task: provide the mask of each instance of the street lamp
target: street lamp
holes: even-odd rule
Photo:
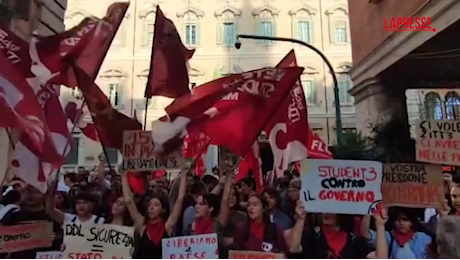
[[[279,41],[296,43],[307,47],[317,53],[321,57],[328,67],[332,76],[334,85],[335,110],[336,118],[336,133],[337,143],[341,144],[343,140],[343,133],[341,117],[340,102],[339,95],[338,82],[337,77],[332,66],[330,62],[327,58],[320,50],[306,42],[295,39],[290,38],[276,37],[265,36],[249,35],[241,34],[237,36],[235,44],[236,49],[240,49],[242,44],[241,45],[240,38],[247,39],[262,40]]]

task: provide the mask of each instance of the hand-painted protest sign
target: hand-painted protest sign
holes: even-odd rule
[[[460,166],[460,121],[446,120],[421,120],[416,123],[416,132],[417,136],[416,141],[416,161],[425,162],[436,164],[443,164]]]
[[[158,156],[154,150],[154,143],[153,143],[151,131],[129,130],[131,131],[124,131],[123,138],[123,147],[122,151],[123,157],[123,164],[122,169],[128,171],[134,172],[143,171],[149,171],[161,169],[176,169],[181,168],[184,164],[184,159],[182,155],[182,149],[160,156]]]
[[[37,223],[20,224],[12,226],[1,226],[0,231],[0,253],[11,253],[33,249],[40,248],[44,248],[51,247],[52,243],[53,228],[53,224],[50,222],[35,222]]]
[[[283,259],[286,257],[282,254],[274,253],[263,252],[251,251],[242,251],[230,250],[229,253],[229,259]]]
[[[307,159],[301,162],[301,169],[302,191],[301,198],[307,211],[314,213],[360,214],[365,215],[381,200],[381,186],[382,166],[381,162],[371,161],[341,160],[321,160]]]
[[[105,224],[81,224],[69,223],[64,226],[64,241],[65,249],[63,253],[64,258],[69,259],[114,259],[119,258],[128,259],[132,258],[131,255],[134,245],[133,228],[124,226]]]
[[[37,252],[36,255],[36,259],[63,259],[63,253],[60,251],[48,251],[46,252]]]
[[[397,164],[384,164],[383,167],[382,192],[382,204],[390,206],[397,206],[419,208],[439,208],[444,198],[444,190],[442,174],[442,166],[438,165],[401,163]]]
[[[165,259],[218,259],[218,240],[216,234],[207,234],[203,235],[199,235],[178,237],[162,239],[162,258]]]

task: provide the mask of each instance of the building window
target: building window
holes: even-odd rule
[[[75,136],[72,136],[71,143],[70,142],[71,148],[71,149],[67,156],[65,157],[64,161],[64,165],[78,165],[79,163],[79,153],[80,149],[79,148],[80,138]]]
[[[349,105],[353,103],[352,97],[348,92],[351,88],[352,82],[351,84],[351,80],[348,74],[341,74],[338,79],[339,99],[341,105]]]
[[[349,21],[348,14],[348,8],[344,5],[339,4],[329,9],[324,13],[328,16],[330,42],[339,44],[348,43],[350,38],[349,36],[348,19]]]
[[[108,99],[112,105],[112,106],[117,107],[121,105],[121,92],[122,88],[121,84],[115,83],[111,83],[113,84],[108,84],[108,89],[107,93]]]
[[[271,37],[276,36],[276,18],[280,11],[268,5],[265,5],[265,6],[254,11],[253,12],[254,17],[255,15],[256,22],[256,26],[257,26],[256,30],[260,36],[264,36]],[[272,41],[268,40],[263,40],[259,43],[266,44],[272,43]]]
[[[201,19],[204,15],[203,11],[190,7],[184,10],[177,12],[177,16],[180,20],[181,24],[181,36],[186,46],[196,46],[200,45],[200,29]]]
[[[187,24],[185,27],[185,44],[189,46],[193,46],[197,45],[197,25],[195,24]]]
[[[218,21],[217,32],[217,44],[230,47],[233,47],[236,40],[236,37],[238,33],[238,18],[241,16],[242,12],[241,10],[234,8],[230,6],[227,6],[215,12],[215,16]]]
[[[142,20],[143,31],[143,35],[142,44],[145,47],[149,47],[152,45],[153,41],[154,33],[155,13],[154,11],[150,11],[150,12],[145,13],[140,16]]]
[[[451,91],[452,92],[448,92],[445,96],[445,100],[446,118],[449,119],[453,119],[458,120],[460,117],[460,110],[459,112],[460,106],[460,97],[458,93]]]
[[[261,21],[259,24],[259,35],[264,36],[272,37],[274,36],[273,27],[273,22],[271,21]],[[263,40],[262,43],[267,44],[271,42],[270,40]]]
[[[441,98],[439,94],[434,92],[429,92],[425,97],[425,106],[426,118],[429,119],[441,120],[443,117],[442,107],[442,103]]]
[[[335,38],[337,43],[344,43],[348,42],[347,31],[346,21],[337,21],[335,27]]]
[[[105,150],[105,152],[107,156],[108,164],[109,162],[111,166],[117,165],[118,163],[119,157],[118,150],[114,148],[110,148],[106,147]]]
[[[357,133],[357,128],[343,128],[343,132],[346,133]]]
[[[312,104],[316,104],[316,92],[314,82],[313,80],[302,80],[302,85],[304,92],[307,105]]]
[[[298,39],[305,42],[311,42],[310,36],[310,22],[308,21],[298,21],[297,24],[297,39]]]
[[[119,70],[114,69],[108,70],[103,72],[100,76],[106,87],[105,92],[108,99],[112,106],[119,109],[123,109],[123,85],[126,75]]]
[[[233,46],[235,42],[236,38],[235,22],[224,22],[223,25],[223,39],[222,41],[224,46]]]

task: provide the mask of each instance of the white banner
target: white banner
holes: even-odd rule
[[[212,234],[198,235],[190,236],[186,236],[162,239],[162,258],[165,259],[218,259],[218,243],[217,234]]]
[[[64,241],[65,249],[63,253],[65,259],[117,259],[130,259],[134,246],[133,228],[123,226],[107,224],[84,224],[84,225],[72,223],[65,224],[64,235]]]

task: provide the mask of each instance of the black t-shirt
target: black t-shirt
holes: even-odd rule
[[[19,211],[7,214],[1,221],[1,224],[8,226],[19,224],[22,222],[35,221],[46,221],[53,222],[54,224],[53,230],[57,238],[54,239],[52,247],[48,248],[42,248],[12,253],[10,258],[15,259],[35,259],[36,255],[36,252],[53,251],[59,251],[61,245],[63,241],[62,231],[61,227],[58,223],[53,221],[46,213],[45,210],[37,211],[29,211],[22,209]],[[0,258],[4,258],[7,254],[1,254]]]
[[[299,259],[303,258],[310,259],[366,259],[368,254],[373,251],[372,249],[365,239],[361,237],[357,237],[348,232],[347,241],[345,245],[338,255],[332,254],[330,249],[324,236],[321,230],[318,230],[314,228],[308,228],[304,230],[301,242],[302,247],[303,251],[296,254],[288,253],[287,257],[291,259]]]

